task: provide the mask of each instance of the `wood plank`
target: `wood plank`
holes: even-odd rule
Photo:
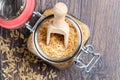
[[[0,49],[0,70],[4,68],[8,67],[9,64],[15,64],[14,66],[15,70],[12,72],[10,73],[12,77],[11,79],[10,75],[6,75],[4,79],[3,75],[1,78],[0,76],[0,80],[4,80],[8,78],[10,79],[8,80],[22,80],[24,79],[20,77],[20,73],[29,77],[29,78],[29,80],[32,80],[31,78],[33,78],[33,80],[37,79],[33,77],[34,75],[38,75],[37,76],[39,79],[42,78],[41,80],[47,78],[47,80],[119,80],[120,78],[120,31],[120,0],[35,0],[37,1],[36,10],[42,13],[45,9],[51,8],[57,2],[61,1],[66,3],[69,9],[69,13],[76,17],[89,26],[91,32],[91,36],[88,42],[89,43],[95,46],[95,49],[96,51],[101,53],[102,57],[99,62],[93,70],[89,73],[84,72],[82,69],[77,69],[79,68],[72,67],[68,69],[64,70],[61,71],[47,64],[36,57],[27,51],[25,47],[24,49],[25,49],[23,53],[17,52],[17,48],[16,48],[13,54],[15,55],[8,58],[12,59],[16,59],[16,57],[20,57],[21,58],[17,60],[22,60],[19,62],[15,61],[8,61],[5,63],[2,62],[8,59],[6,58],[8,54],[4,53],[4,55]],[[27,29],[23,28],[21,28],[12,32],[12,31],[5,29],[4,29],[0,27],[0,36],[4,37],[6,40],[6,38],[10,38],[11,42],[5,43],[6,44],[10,44],[10,50],[14,48],[13,47],[24,47],[20,45],[23,45],[27,43],[22,39],[20,38],[20,34],[23,34],[26,39],[27,39],[30,34],[30,33]],[[57,77],[53,78],[51,78],[50,71],[56,73],[57,75]],[[45,71],[41,68],[46,65],[47,66]],[[14,35],[11,39],[10,34],[11,33],[15,34]],[[23,69],[24,71],[23,66],[25,69],[25,71],[21,72],[19,71]],[[29,73],[26,73],[26,70],[29,70]],[[28,57],[32,58],[30,59],[26,58]],[[36,63],[32,62],[36,60]],[[16,74],[14,71],[17,70]],[[33,76],[30,76],[32,73]],[[3,73],[4,73],[3,69],[2,72]],[[24,65],[22,64],[23,62],[24,64]],[[35,73],[36,71],[36,74],[34,74]]]
[[[1,54],[2,51],[1,51],[1,47],[0,47],[0,79],[2,80],[2,66],[1,66],[1,61],[2,61],[1,56],[3,55]],[[0,37],[2,33],[1,28],[0,28]],[[1,45],[0,45],[1,46]]]
[[[94,0],[90,1],[89,0],[85,0],[82,2],[82,6],[81,21],[89,25],[91,32],[91,37],[89,41],[89,43],[93,44],[98,52],[101,52],[102,56],[101,69],[98,67],[99,68],[99,72],[96,74],[94,75],[98,76],[99,79],[112,80],[114,78],[115,80],[119,80],[120,79],[119,75],[120,77],[119,58],[119,52],[120,40],[120,36],[117,35],[120,34],[120,14],[120,8],[119,10],[120,5],[120,1],[118,0],[115,1],[111,0],[104,0],[98,1]]]

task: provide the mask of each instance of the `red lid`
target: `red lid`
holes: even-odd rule
[[[26,4],[25,8],[21,14],[19,14],[21,15],[15,18],[16,19],[7,20],[0,18],[0,26],[1,26],[8,29],[12,29],[17,28],[24,24],[24,23],[28,21],[28,20],[31,16],[34,10],[35,6],[35,0],[26,0]]]

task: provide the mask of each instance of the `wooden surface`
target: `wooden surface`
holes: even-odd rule
[[[88,42],[90,44],[94,45],[96,51],[101,53],[101,58],[94,69],[89,73],[84,72],[82,69],[77,69],[79,68],[72,67],[68,69],[60,71],[53,67],[48,64],[45,63],[27,51],[26,47],[24,47],[24,51],[23,52],[18,48],[23,48],[23,46],[26,46],[26,40],[30,33],[28,29],[22,28],[15,30],[11,31],[11,30],[4,29],[0,27],[0,45],[1,43],[0,50],[0,80],[120,80],[120,0],[35,0],[37,1],[36,10],[37,11],[42,12],[46,9],[53,7],[53,6],[56,2],[61,1],[66,3],[69,9],[69,13],[76,17],[83,22],[89,26],[91,32],[91,36]],[[10,38],[10,41],[5,41],[5,39],[7,39]],[[52,74],[56,74],[58,76],[52,76]],[[46,66],[47,66],[46,69],[41,68]],[[35,74],[39,78],[34,77]],[[27,75],[28,79],[24,79]],[[17,60],[16,56],[17,57],[19,58]],[[10,33],[12,34],[14,35],[10,35]],[[11,63],[13,67],[10,65]],[[4,43],[4,48],[3,46]],[[6,72],[9,71],[8,73]]]

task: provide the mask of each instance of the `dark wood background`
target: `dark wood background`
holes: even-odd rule
[[[55,3],[60,1],[65,2],[68,7],[70,15],[71,14],[76,17],[83,22],[89,26],[91,34],[90,38],[88,42],[88,43],[93,45],[95,46],[95,50],[101,54],[101,58],[94,69],[89,73],[84,72],[84,70],[73,67],[70,68],[65,70],[60,71],[53,67],[48,64],[45,63],[47,65],[47,69],[44,71],[41,70],[43,69],[37,70],[36,71],[36,66],[42,67],[42,65],[45,62],[39,62],[39,61],[35,64],[27,67],[32,67],[33,71],[39,74],[44,75],[44,77],[47,77],[46,80],[120,80],[120,0],[35,0],[37,1],[36,10],[42,13],[45,9],[52,8]],[[3,62],[7,58],[5,57],[7,54],[1,52],[4,51],[0,49],[0,74],[1,72],[0,80],[44,80],[42,79],[38,79],[32,78],[24,79],[19,76],[19,66],[17,62],[16,64],[17,66],[15,67],[18,72],[10,77],[10,76],[4,73],[7,73],[3,71],[6,67]],[[10,38],[11,42],[5,44],[9,44],[11,45],[10,48],[16,46],[21,46],[21,44],[25,44],[24,41],[24,40],[18,38],[18,41],[15,41],[15,39],[10,37],[10,35],[9,35],[11,31],[0,27],[0,36],[5,39],[8,38]],[[27,29],[23,28],[21,28],[17,30],[17,31],[23,34],[25,38],[29,38],[28,37],[30,33]],[[47,74],[51,71],[52,69],[57,75],[57,77],[51,78],[49,78]],[[18,52],[14,52],[14,56],[19,56],[19,53]],[[8,64],[12,62],[7,62],[5,63]],[[21,56],[19,57],[24,58],[24,56]],[[26,73],[23,74],[26,75]],[[19,34],[18,37],[20,36]],[[6,76],[3,75],[5,74]]]

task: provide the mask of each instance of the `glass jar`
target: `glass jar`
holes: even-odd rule
[[[78,40],[77,45],[75,49],[72,53],[72,54],[69,55],[62,59],[55,59],[47,56],[41,48],[39,44],[39,40],[38,39],[40,31],[39,29],[43,26],[41,25],[44,25],[45,22],[51,19],[53,19],[54,16],[52,15],[48,15],[50,16],[45,17],[39,13],[36,13],[35,11],[35,15],[39,15],[40,18],[38,20],[35,24],[33,28],[32,27],[29,23],[31,22],[29,22],[25,25],[28,26],[31,31],[33,32],[30,36],[28,40],[28,49],[33,53],[39,57],[46,62],[50,64],[59,69],[63,69],[71,67],[73,65],[75,65],[80,68],[84,68],[86,72],[89,72],[95,64],[99,59],[100,57],[99,53],[95,53],[93,47],[90,45],[82,46],[82,33],[79,25],[74,19],[69,16],[66,16],[66,20],[70,22],[73,25],[77,32],[78,38]],[[87,63],[89,64],[85,64],[81,58],[82,57],[81,55],[83,54],[88,54],[92,55],[92,57],[90,61],[90,62]],[[30,28],[31,26],[31,30]]]

